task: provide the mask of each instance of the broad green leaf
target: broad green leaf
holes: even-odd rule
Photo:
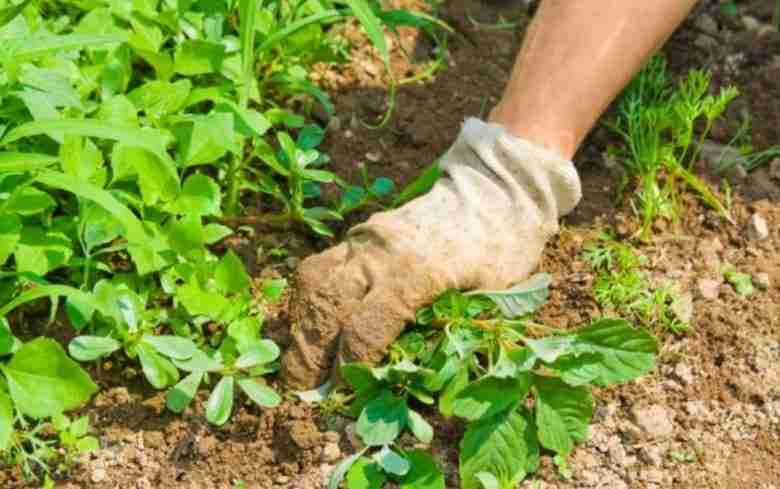
[[[173,114],[182,109],[189,95],[192,85],[188,79],[183,79],[173,83],[166,81],[157,80],[148,82],[140,86],[129,93],[127,98],[135,105],[137,109],[142,110],[148,115],[157,118],[170,114]]]
[[[193,259],[202,259],[203,253],[203,247],[205,240],[203,229],[201,216],[194,214],[188,214],[177,220],[171,219],[167,228],[168,240],[171,249],[184,256]]]
[[[216,243],[229,236],[233,234],[233,230],[226,226],[220,224],[214,223],[209,223],[203,227],[204,239],[205,243],[210,245]]]
[[[155,205],[158,201],[167,202],[174,201],[180,192],[179,176],[174,162],[166,155],[160,158],[161,153],[157,153],[146,148],[127,144],[120,142],[114,148],[112,155],[112,163],[116,167],[133,168],[137,177],[144,203],[148,205]]]
[[[301,129],[296,139],[296,146],[300,149],[305,151],[306,150],[314,149],[320,145],[325,136],[325,130],[318,125],[314,124],[308,124]]]
[[[44,212],[56,206],[56,201],[47,193],[33,187],[27,186],[12,193],[11,198],[6,201],[4,210],[9,213],[24,216],[29,216]]]
[[[201,371],[196,371],[191,373],[168,391],[166,402],[167,408],[173,412],[181,414],[191,402],[195,396],[205,374]]]
[[[16,407],[23,415],[38,419],[54,415],[81,406],[97,391],[97,387],[92,381],[89,376],[77,363],[70,359],[58,343],[48,338],[39,338],[23,345],[14,355],[10,362],[2,368],[8,382],[8,389]]]
[[[489,298],[498,305],[503,315],[508,318],[514,318],[528,314],[533,312],[541,306],[547,299],[549,295],[549,285],[551,281],[550,275],[542,273],[533,276],[527,280],[504,291],[499,291],[479,290],[466,293],[465,295],[478,295],[485,296]]]
[[[234,127],[235,131],[241,135],[247,137],[259,137],[264,135],[271,127],[271,123],[260,113],[252,109],[242,108],[230,100],[221,97],[216,99],[218,102],[214,108],[214,112],[221,112],[233,114]]]
[[[14,426],[15,420],[14,411],[14,407],[11,399],[5,391],[0,390],[0,453],[8,449],[15,433]]]
[[[568,455],[572,452],[575,442],[586,440],[588,425],[593,413],[593,400],[589,389],[584,387],[572,387],[557,378],[534,376],[534,390],[536,395],[535,412],[539,440],[542,446],[563,455]]]
[[[112,338],[96,336],[80,336],[73,339],[68,346],[68,351],[71,356],[77,360],[82,362],[91,361],[107,356],[118,350],[122,346],[119,342]]]
[[[460,467],[461,489],[482,489],[482,485],[476,475],[485,472],[494,475],[500,483],[500,487],[514,487],[522,480],[538,458],[539,449],[532,423],[529,416],[521,410],[503,412],[493,417],[482,419],[469,425],[460,443]]]
[[[233,113],[216,112],[208,115],[196,117],[191,121],[178,125],[174,130],[178,141],[182,167],[204,164],[211,164],[223,157],[234,142],[234,128]]]
[[[4,264],[8,258],[14,251],[21,237],[22,225],[20,218],[12,214],[0,214],[0,265]]]
[[[79,454],[84,454],[92,452],[97,450],[101,447],[99,441],[96,437],[90,436],[86,436],[78,440],[76,444],[76,448]]]
[[[444,476],[433,457],[428,453],[422,450],[413,450],[405,453],[406,458],[410,462],[411,468],[409,472],[400,480],[399,489],[445,489],[445,483]]]
[[[191,339],[177,336],[167,335],[150,335],[143,336],[142,341],[152,347],[159,353],[168,357],[179,360],[185,360],[190,358],[195,354],[197,347]]]
[[[423,443],[429,443],[432,441],[434,433],[431,425],[417,412],[410,409],[408,412],[408,425],[413,434]]]
[[[493,416],[503,411],[514,408],[517,404],[525,398],[528,393],[531,382],[531,377],[529,373],[519,373],[518,377],[505,379],[489,376],[470,384],[458,393],[454,401],[454,414],[472,421],[479,419]]]
[[[212,424],[220,426],[224,424],[229,418],[233,409],[234,393],[234,378],[231,376],[224,376],[216,385],[209,398],[206,405],[206,418]]]
[[[474,475],[481,484],[483,489],[502,489],[498,480],[493,474],[486,472],[481,472]]]
[[[360,415],[356,425],[356,432],[367,446],[381,446],[393,443],[407,425],[408,419],[408,408],[405,400],[396,397],[385,391],[380,397],[368,402]]]
[[[207,41],[199,40],[190,40],[179,43],[177,46],[174,58],[174,68],[177,73],[188,76],[219,72],[225,57],[225,48],[223,45]]]
[[[85,327],[93,317],[95,310],[94,305],[88,302],[83,302],[74,297],[68,297],[65,304],[66,313],[73,327],[78,331],[79,331]]]
[[[248,397],[257,404],[262,407],[270,408],[278,406],[281,402],[281,397],[273,389],[253,378],[244,378],[238,380],[237,383]]]
[[[220,216],[221,200],[221,195],[219,186],[212,178],[200,173],[196,173],[187,177],[177,198],[170,206],[170,212],[182,215],[186,214],[209,215]]]
[[[563,357],[553,367],[567,373],[585,370],[595,374],[592,381],[600,385],[608,385],[630,381],[650,371],[654,367],[657,343],[653,336],[644,329],[634,328],[628,321],[617,319],[601,319],[587,327],[577,331],[574,336],[575,340],[571,347],[575,358]],[[579,356],[583,361],[577,361]]]
[[[224,366],[217,355],[209,355],[198,349],[193,356],[184,360],[171,359],[175,366],[181,370],[188,372],[216,372],[222,370]]]
[[[163,389],[178,382],[179,378],[177,368],[150,346],[142,342],[136,345],[136,351],[141,362],[143,372],[150,384],[157,389]]]
[[[58,161],[58,157],[44,154],[19,152],[0,152],[0,174],[5,173],[30,172],[51,166]]]
[[[215,278],[218,288],[224,293],[228,294],[245,292],[249,291],[251,284],[251,279],[247,273],[242,261],[232,250],[228,250],[222,258],[216,268],[215,273]]]
[[[9,23],[20,14],[24,11],[24,10],[33,0],[25,0],[15,5],[12,4],[4,8],[0,9],[0,28],[3,27]],[[0,442],[0,450],[4,449],[3,446]]]
[[[265,38],[256,50],[259,55],[274,48],[286,38],[311,25],[321,24],[349,15],[339,10],[331,9],[315,13],[286,24],[283,28],[276,31],[271,35]]]
[[[379,197],[383,197],[388,195],[392,193],[395,187],[394,182],[388,178],[382,177],[376,179],[372,184],[370,188],[371,193]]]
[[[403,477],[410,471],[410,462],[387,446],[383,446],[381,450],[374,455],[373,458],[382,469],[386,472],[393,475]]]
[[[362,363],[348,363],[350,364],[345,364],[340,367],[340,372],[345,381],[356,391],[363,391],[375,387],[379,384],[379,380],[374,375],[370,366]]]
[[[530,339],[526,341],[529,350],[537,357],[547,363],[551,363],[561,356],[569,353],[574,340],[571,336],[550,336],[538,340]]]
[[[22,84],[32,87],[46,94],[51,102],[56,107],[69,107],[83,110],[81,100],[78,92],[72,87],[71,82],[67,77],[56,71],[37,67],[30,64],[24,64],[18,79]]]
[[[234,341],[239,352],[244,353],[256,349],[254,348],[260,341],[260,333],[261,321],[254,317],[244,317],[229,324],[227,331],[229,337]],[[278,351],[275,346],[267,345],[263,349],[267,356],[273,356],[275,351],[278,356]]]
[[[258,341],[254,341],[248,348],[236,361],[236,367],[240,369],[245,369],[272,362],[278,358],[280,353],[279,347],[272,340],[262,340]]]
[[[49,232],[39,227],[25,226],[22,231],[14,253],[17,272],[31,272],[38,275],[43,276],[55,269],[67,264],[73,254],[72,244],[69,238],[65,234],[57,232]]]
[[[469,379],[468,368],[462,367],[447,385],[443,391],[439,398],[438,406],[440,411],[444,416],[449,417],[454,414],[455,402],[461,391],[469,385]]]
[[[92,201],[101,206],[114,216],[124,226],[127,240],[134,243],[145,243],[147,239],[147,234],[142,223],[130,209],[119,201],[110,193],[96,186],[74,177],[60,172],[45,171],[38,174],[36,180],[48,186],[68,191],[78,196]]]
[[[382,489],[387,479],[386,475],[382,471],[377,463],[365,457],[360,457],[352,466],[346,476],[346,489]]]
[[[120,222],[109,212],[101,206],[88,202],[82,206],[81,225],[81,235],[87,250],[92,250],[96,247],[111,242],[123,233],[124,228]]]
[[[327,489],[339,489],[345,476],[350,469],[362,456],[366,449],[363,449],[338,463],[328,480]]]
[[[86,436],[89,431],[89,420],[88,416],[82,416],[77,419],[71,423],[69,430],[71,434],[75,436],[80,438]]]
[[[138,111],[133,103],[125,95],[115,95],[102,103],[97,113],[97,118],[101,120],[115,123],[124,124],[136,125],[138,121]]]

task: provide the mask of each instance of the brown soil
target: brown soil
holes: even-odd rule
[[[538,475],[522,487],[553,488],[668,488],[777,489],[780,485],[780,208],[780,188],[763,167],[746,178],[732,177],[734,226],[726,223],[691,198],[678,226],[659,224],[651,243],[639,247],[655,277],[671,279],[695,296],[691,332],[678,335],[656,330],[663,346],[656,371],[634,384],[597,392],[599,408],[590,441],[577,449],[572,460],[573,480],[561,480],[547,459]],[[270,411],[242,405],[227,425],[218,429],[207,424],[199,407],[175,417],[164,409],[164,397],[143,386],[122,387],[121,376],[105,372],[99,376],[104,389],[87,409],[101,440],[101,450],[86,458],[58,488],[232,488],[241,480],[250,488],[320,488],[339,457],[353,453],[348,419],[326,417],[293,399]],[[366,129],[359,121],[373,121],[386,109],[386,81],[377,58],[353,24],[345,32],[356,44],[350,65],[318,71],[321,84],[331,90],[340,119],[330,121],[326,147],[336,171],[345,178],[357,181],[361,164],[374,176],[391,176],[400,187],[412,179],[451,143],[464,117],[481,115],[499,99],[529,14],[518,2],[452,1],[442,8],[441,16],[459,31],[449,42],[448,68],[424,80],[400,87],[394,116],[383,130]],[[780,141],[780,33],[747,31],[741,19],[725,16],[714,2],[704,2],[664,49],[676,74],[701,66],[713,70],[717,84],[737,83],[743,95],[737,105],[752,115],[752,139],[759,150]],[[609,137],[597,129],[576,158],[584,185],[584,201],[565,221],[563,232],[548,246],[541,268],[554,276],[554,289],[540,316],[552,326],[573,327],[601,313],[589,290],[593,278],[587,265],[578,258],[583,244],[608,225],[626,236],[636,225],[629,208],[614,205],[615,177],[601,156]],[[696,293],[699,278],[720,278],[719,266],[727,261],[743,272],[768,274],[772,286],[745,299],[727,285],[722,285],[717,300],[706,300]],[[403,29],[393,44],[395,73],[405,76],[420,72],[433,54],[431,43],[412,29]],[[457,441],[463,429],[457,422],[441,420],[429,411],[438,435],[431,448],[444,465],[449,487],[457,487]],[[328,245],[289,235],[282,243],[293,255],[285,261],[262,261],[255,271],[259,275],[288,274],[305,251]],[[658,437],[638,430],[647,407],[659,408],[672,425],[674,431]],[[752,213],[759,213],[769,224],[770,238],[751,242],[745,230]],[[701,14],[710,13],[719,27],[714,44],[699,43]],[[739,3],[740,13],[767,23],[767,0]],[[719,141],[729,141],[740,121],[737,109],[713,136]],[[266,326],[284,343],[284,307]],[[15,473],[0,473],[1,487],[27,487]],[[245,248],[280,245],[280,237],[266,237]],[[489,25],[504,20],[516,23],[515,29],[493,29]],[[416,0],[394,0],[398,7],[422,7]]]

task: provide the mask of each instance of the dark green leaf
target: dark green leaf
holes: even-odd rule
[[[589,389],[584,387],[572,387],[556,378],[535,376],[534,383],[536,398],[535,409],[538,434],[541,445],[548,449],[563,455],[568,455],[572,452],[575,442],[585,440],[587,436],[587,428],[593,413],[593,401]]]
[[[211,423],[220,426],[227,422],[232,412],[234,396],[234,378],[231,376],[224,376],[218,383],[212,392],[206,404],[206,418]]]
[[[442,175],[442,170],[438,167],[438,162],[435,162],[429,166],[416,178],[399,193],[392,202],[392,207],[398,207],[426,193],[432,188]]]
[[[383,392],[382,396],[367,403],[357,422],[356,432],[367,446],[381,446],[393,443],[407,425],[408,419],[408,408],[405,400],[398,398],[387,392]]]
[[[17,244],[21,238],[22,224],[20,219],[18,216],[10,214],[0,214],[0,264],[2,266],[15,249]]]
[[[182,413],[191,402],[195,396],[202,380],[203,376],[203,371],[196,371],[191,373],[172,388],[167,394],[166,405],[169,410],[176,413]]]
[[[421,450],[414,450],[406,452],[405,456],[411,465],[411,469],[403,478],[400,482],[399,489],[445,489],[445,484],[444,477],[435,460],[429,453]]]
[[[531,379],[530,373],[520,373],[517,378],[509,378],[505,379],[487,376],[469,385],[458,393],[454,401],[454,414],[472,421],[483,418],[493,416],[503,411],[513,408],[527,396],[530,387]]]
[[[11,399],[5,391],[0,390],[0,452],[6,451],[9,448],[15,433],[14,426],[15,420],[14,411],[14,407]]]
[[[382,489],[383,486],[387,479],[378,464],[365,457],[360,457],[352,466],[347,474],[346,481],[346,489]]]

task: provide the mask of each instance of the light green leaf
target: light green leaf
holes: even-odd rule
[[[189,76],[219,72],[225,57],[225,47],[221,44],[200,40],[189,40],[178,44],[176,50],[174,58],[174,68],[177,73]]]
[[[366,449],[364,449],[343,460],[337,465],[331,474],[328,481],[327,489],[339,489],[344,478],[347,473],[357,460],[361,458]]]
[[[255,346],[260,342],[259,336],[260,332],[261,322],[258,318],[252,317],[244,317],[236,321],[230,323],[227,331],[230,338],[235,341],[237,350],[241,353],[249,352]],[[274,351],[273,347],[269,346],[266,349],[269,354]]]
[[[534,385],[536,396],[535,411],[539,440],[542,446],[563,455],[570,455],[576,441],[584,441],[587,436],[587,428],[593,413],[593,401],[589,389],[584,387],[572,387],[557,378],[535,376]]]
[[[347,489],[382,489],[383,486],[387,479],[386,475],[383,473],[378,464],[365,457],[360,457],[352,466],[346,476],[346,485]]]
[[[454,414],[472,421],[479,419],[493,416],[503,411],[513,408],[526,397],[530,388],[531,378],[530,373],[520,373],[517,378],[500,378],[489,376],[470,384],[458,393],[454,401]]]
[[[229,112],[216,112],[208,115],[196,117],[192,120],[181,124],[175,127],[174,131],[177,137],[183,166],[190,166],[204,164],[211,164],[223,157],[228,150],[234,143],[234,127],[233,114]]]
[[[643,329],[634,328],[628,321],[616,319],[601,319],[591,325],[576,332],[574,336],[575,340],[571,347],[575,358],[563,357],[553,367],[570,374],[584,369],[594,373],[593,381],[600,385],[608,385],[630,381],[650,371],[655,364],[655,355],[657,351],[657,342],[650,333]]]
[[[205,374],[201,371],[196,371],[191,373],[172,388],[167,394],[166,405],[170,411],[181,414],[191,402],[195,396]]]
[[[0,391],[0,453],[8,449],[15,433],[14,426],[15,421],[13,404],[11,399],[5,391]]]
[[[129,100],[140,110],[142,110],[148,115],[156,118],[175,113],[182,108],[189,95],[192,85],[188,79],[183,79],[173,83],[166,81],[157,80],[148,82],[131,91],[128,95]]]
[[[255,379],[249,378],[243,378],[238,380],[238,384],[248,397],[257,404],[262,407],[270,408],[278,406],[281,402],[281,397],[271,388]]]
[[[4,264],[8,258],[14,251],[21,237],[22,225],[20,218],[12,214],[0,214],[0,265]]]
[[[73,253],[72,244],[70,240],[65,234],[56,232],[47,232],[39,227],[25,226],[22,231],[14,253],[17,272],[30,272],[43,276],[51,271],[68,263]]]
[[[219,186],[212,178],[200,173],[196,173],[189,176],[185,181],[180,194],[170,207],[170,212],[182,215],[185,214],[212,215],[216,216],[220,215],[221,201],[221,195]]]
[[[264,135],[271,127],[271,123],[260,113],[252,109],[243,109],[229,99],[217,98],[218,103],[214,107],[215,112],[219,112],[232,113],[235,126],[235,131],[245,137],[259,137]]]
[[[501,489],[498,479],[492,474],[487,472],[481,472],[474,475],[481,484],[484,489]]]
[[[87,250],[92,250],[96,247],[112,241],[118,237],[123,233],[124,229],[121,223],[109,212],[101,206],[88,202],[82,206],[81,227],[81,235]]]
[[[537,357],[547,363],[552,363],[559,357],[568,353],[574,340],[571,336],[550,336],[538,340],[532,339],[527,340],[526,343],[530,351]]]
[[[15,18],[23,12],[26,7],[30,4],[32,0],[25,0],[15,5],[12,4],[0,9],[0,27],[3,27],[9,23]],[[3,450],[3,446],[4,445],[0,444],[0,450]]]
[[[199,371],[206,372],[216,372],[222,370],[224,367],[218,355],[209,355],[198,349],[193,356],[185,360],[171,359],[175,366],[181,370],[188,372],[195,372]]]
[[[121,43],[127,40],[127,35],[97,35],[67,34],[67,35],[31,37],[26,36],[12,37],[4,40],[10,47],[13,61],[19,63],[32,60],[58,51],[83,49],[87,47],[104,46]]]
[[[367,446],[380,446],[392,444],[408,423],[408,408],[405,400],[396,397],[385,391],[380,397],[367,403],[357,422],[356,432]]]
[[[390,69],[389,64],[389,54],[383,28],[379,20],[370,8],[369,3],[365,0],[345,0],[345,3],[352,9],[353,13],[359,20],[373,46],[375,47],[388,70]]]
[[[400,482],[399,489],[445,489],[445,483],[444,476],[433,457],[428,453],[422,450],[414,450],[406,452],[405,456],[411,465],[411,469]]]
[[[250,97],[251,88],[251,84],[254,78],[255,44],[257,17],[260,5],[257,0],[240,0],[238,6],[239,10],[240,30],[239,34],[241,49],[242,79],[241,95],[240,96],[241,104],[245,107]]]
[[[154,206],[158,201],[171,202],[178,196],[180,189],[179,176],[174,162],[168,157],[160,157],[160,154],[143,147],[130,145],[120,142],[114,147],[112,155],[112,163],[113,167],[133,168],[137,176],[140,189],[145,204]]]
[[[119,342],[113,338],[94,336],[80,336],[73,339],[68,346],[68,351],[71,356],[77,360],[82,362],[91,361],[107,356],[118,350],[122,346]]]
[[[520,410],[503,412],[493,417],[482,419],[469,425],[460,443],[460,465],[461,489],[481,489],[482,485],[476,475],[481,473],[489,473],[495,476],[500,483],[500,487],[513,487],[522,480],[538,458],[539,450],[530,416]]]
[[[191,339],[177,336],[167,335],[150,335],[143,336],[142,341],[153,348],[159,353],[168,357],[178,360],[185,360],[190,358],[195,354],[197,347]]]
[[[469,385],[469,379],[468,368],[462,367],[447,385],[439,398],[438,406],[440,411],[444,416],[449,417],[454,414],[454,410],[455,402],[458,397],[459,393]]]
[[[262,294],[264,299],[273,304],[278,303],[288,284],[286,279],[282,278],[283,279],[270,279],[264,280],[261,289]]]
[[[56,201],[47,193],[33,187],[27,186],[12,193],[11,197],[5,204],[5,211],[9,213],[25,216],[29,216],[43,212],[56,206]]]
[[[231,376],[224,376],[216,385],[209,398],[206,405],[206,418],[212,424],[220,426],[227,422],[232,412],[234,397],[234,378]]]
[[[387,446],[383,446],[381,450],[374,455],[373,458],[385,472],[398,476],[404,476],[410,471],[410,463],[403,457],[391,449]]]
[[[53,297],[64,296],[69,298],[73,297],[82,302],[92,304],[97,310],[101,306],[95,302],[92,295],[71,287],[62,285],[44,285],[28,290],[18,295],[10,302],[0,307],[0,317],[4,316],[17,307],[22,304],[45,297]]]
[[[0,173],[6,173],[29,172],[48,167],[52,165],[58,161],[58,157],[44,154],[19,152],[0,152]]]
[[[408,425],[413,434],[423,443],[429,443],[432,441],[434,433],[431,425],[417,412],[410,409],[408,412]]]
[[[58,343],[48,338],[39,338],[23,345],[14,355],[10,362],[2,368],[8,382],[8,389],[16,407],[23,415],[38,419],[51,416],[81,406],[97,391],[97,387],[91,380],[88,375],[77,363],[70,359]]]
[[[508,318],[514,318],[528,314],[535,311],[539,307],[546,301],[549,295],[549,285],[551,281],[551,275],[542,273],[533,276],[527,280],[504,291],[499,291],[479,290],[466,293],[465,295],[477,295],[486,296],[498,305],[503,315]]]
[[[84,454],[92,452],[97,450],[101,447],[99,441],[96,437],[90,436],[86,436],[78,440],[76,444],[76,448],[79,454]]]
[[[16,343],[16,340],[11,330],[8,320],[4,317],[0,317],[0,357],[6,356],[13,352],[14,347]]]
[[[163,389],[175,383],[179,380],[177,368],[150,346],[142,342],[136,346],[136,351],[141,362],[143,371],[148,381],[157,389]]]
[[[203,229],[201,216],[193,214],[188,214],[177,220],[171,219],[167,229],[168,241],[171,249],[184,256],[193,259],[202,259],[204,250],[203,247],[205,240]]]
[[[251,279],[247,273],[241,260],[232,250],[229,250],[222,258],[216,268],[215,273],[215,278],[217,285],[222,292],[227,294],[245,292],[249,291],[251,284]]]
[[[261,340],[259,341],[254,341],[242,355],[236,360],[236,367],[240,369],[247,369],[259,365],[269,363],[277,359],[280,353],[279,347],[272,340]]]

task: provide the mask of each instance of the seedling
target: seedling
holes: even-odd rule
[[[386,365],[372,368],[361,364],[344,365],[341,374],[355,393],[348,413],[358,418],[356,431],[368,448],[342,462],[332,476],[329,487],[335,489],[346,478],[346,488],[381,487],[388,478],[407,488],[427,487],[405,482],[409,472],[414,471],[418,460],[398,446],[398,436],[407,429],[421,441],[429,444],[435,434],[416,405],[434,407],[444,416],[456,416],[468,422],[460,447],[460,487],[465,489],[512,488],[537,469],[541,453],[550,452],[562,473],[568,473],[566,460],[577,442],[585,440],[594,405],[588,384],[606,386],[633,380],[653,368],[657,346],[653,336],[623,320],[605,318],[573,331],[556,330],[532,321],[531,315],[548,297],[549,276],[539,275],[507,291],[446,292],[432,306],[418,312],[417,325],[395,342]],[[367,479],[374,481],[372,486],[359,485]],[[436,478],[439,471],[432,471],[430,477]],[[443,487],[443,481],[429,487]],[[362,456],[373,452],[372,459]]]
[[[731,265],[725,265],[723,272],[723,276],[726,280],[726,281],[732,285],[737,293],[742,296],[748,296],[754,293],[754,288],[752,278],[750,274],[738,272],[736,268]]]
[[[686,331],[690,326],[676,314],[677,304],[684,299],[675,284],[667,281],[654,285],[641,268],[647,259],[636,254],[630,246],[615,241],[608,235],[602,235],[599,242],[586,245],[582,258],[590,263],[596,273],[596,277],[593,286],[593,293],[597,302],[609,312],[624,316],[651,327],[658,325],[676,332]]]

